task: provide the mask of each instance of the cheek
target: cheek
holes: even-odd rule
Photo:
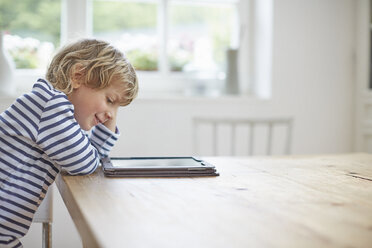
[[[89,110],[92,112],[100,112],[105,110],[106,108],[106,104],[104,100],[100,99],[101,100],[97,99],[93,101],[92,101],[90,105]]]
[[[89,114],[86,108],[82,107],[84,108],[75,108],[74,118],[75,116],[75,118],[79,123],[85,119],[86,119]]]
[[[97,111],[97,103],[95,103],[95,101],[86,101],[80,105],[79,106],[75,111],[75,115],[76,115],[80,118],[87,118],[92,115]]]

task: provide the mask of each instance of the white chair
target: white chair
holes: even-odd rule
[[[46,195],[46,196],[40,205],[37,211],[34,216],[33,221],[35,223],[42,223],[42,247],[45,248],[51,248],[52,246],[52,232],[53,210],[53,186],[50,186]]]
[[[290,154],[291,149],[292,129],[292,118],[226,118],[204,117],[195,117],[193,120],[193,126],[194,154],[200,156],[206,156],[210,155],[215,156],[226,155],[230,156],[261,155],[269,155]]]

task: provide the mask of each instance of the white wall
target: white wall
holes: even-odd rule
[[[319,0],[301,1],[282,0],[275,1],[274,22],[274,54],[273,75],[274,99],[275,105],[294,112],[296,120],[296,130],[293,150],[298,153],[346,152],[352,150],[353,101],[355,58],[355,26],[356,22],[355,9],[356,1]]]
[[[214,99],[178,97],[137,99],[130,107],[121,110],[119,119],[122,136],[112,155],[119,156],[178,155],[187,155],[192,154],[191,117],[207,115],[220,116],[269,116],[290,115],[295,118],[292,152],[304,154],[319,153],[336,153],[352,151],[353,131],[354,74],[355,34],[356,17],[355,10],[356,1],[352,0],[274,0],[273,75],[272,99],[264,101],[247,97]],[[54,247],[80,247],[77,235],[67,217],[56,217],[54,232]],[[63,210],[63,203],[57,199],[55,215],[62,216],[67,214]],[[32,244],[34,238],[27,237],[24,247],[38,247]],[[75,241],[73,245],[67,242]]]
[[[295,120],[292,153],[318,153],[347,152],[352,151],[352,142],[354,74],[355,32],[355,1],[349,0],[274,0],[273,80],[272,100],[258,100],[247,97],[214,99],[202,99],[198,98],[138,99],[129,107],[121,111],[120,124],[123,135],[112,154],[125,156],[140,155],[186,155],[192,153],[191,116],[276,116],[280,115],[293,116]]]

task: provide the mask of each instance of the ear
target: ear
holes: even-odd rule
[[[71,81],[73,89],[76,89],[80,87],[84,82],[85,71],[83,65],[80,63],[76,63],[76,64],[72,66],[71,73]]]

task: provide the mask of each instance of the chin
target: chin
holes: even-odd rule
[[[88,131],[92,129],[94,127],[89,125],[88,126],[84,126],[86,125],[82,126],[84,125],[80,125],[81,129],[85,131]]]

